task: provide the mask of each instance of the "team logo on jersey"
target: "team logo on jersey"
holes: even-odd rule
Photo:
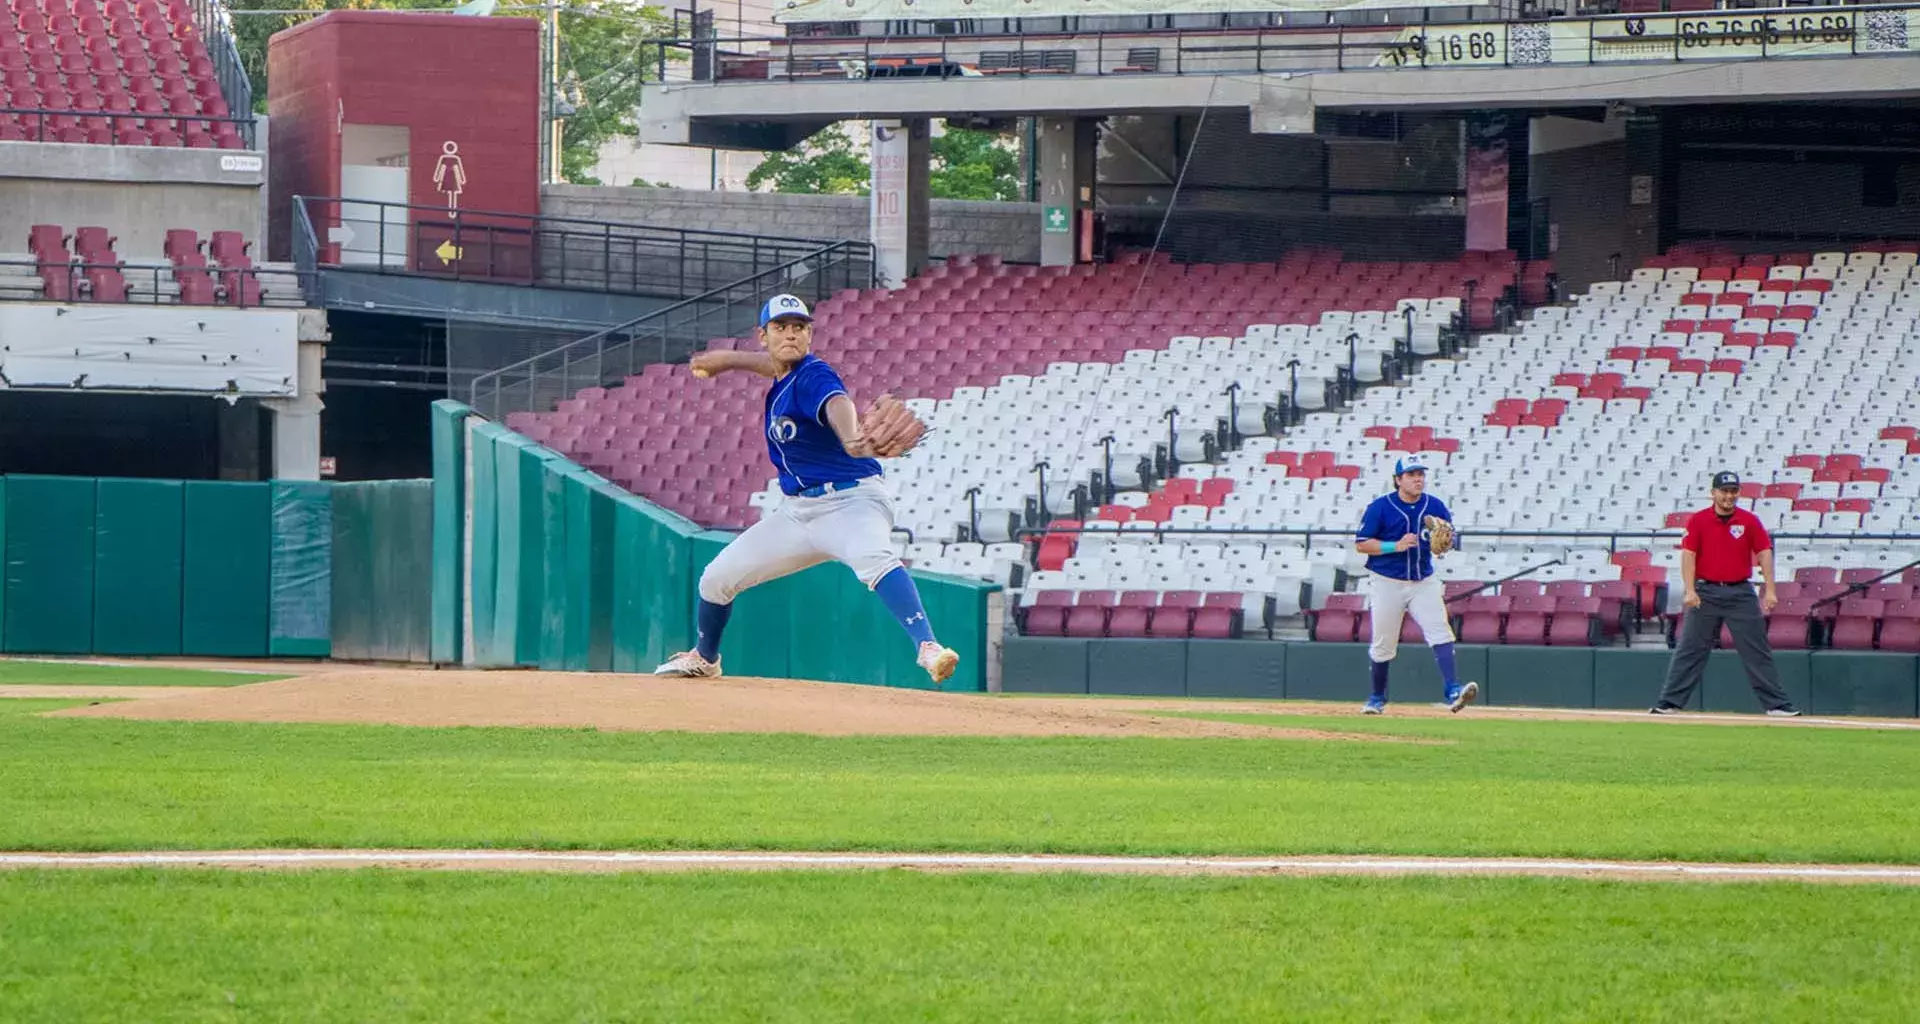
[[[791,417],[781,416],[773,419],[769,424],[768,435],[771,440],[780,443],[787,443],[793,441],[797,434],[797,424]]]
[[[1733,538],[1738,539],[1744,535],[1745,530],[1743,524],[1736,524],[1731,526],[1730,533]]]

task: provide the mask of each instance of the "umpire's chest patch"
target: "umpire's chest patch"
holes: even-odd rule
[[[1738,539],[1744,536],[1745,528],[1743,524],[1735,524],[1730,527],[1730,533],[1731,537]]]

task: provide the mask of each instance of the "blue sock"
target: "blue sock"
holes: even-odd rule
[[[699,655],[711,663],[718,659],[722,635],[731,613],[731,604],[720,605],[700,598],[697,606],[696,617],[697,633],[696,650]]]
[[[917,645],[934,641],[935,637],[916,586],[905,568],[897,566],[880,579],[873,590]]]
[[[1435,657],[1446,688],[1450,692],[1458,686],[1453,643],[1438,644],[1432,648]]]
[[[1371,674],[1372,696],[1385,700],[1387,694],[1389,673],[1391,662],[1381,661],[1371,662]]]

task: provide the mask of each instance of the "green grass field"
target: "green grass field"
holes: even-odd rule
[[[1220,854],[1323,853],[1585,856],[1755,861],[1920,861],[1920,744],[1911,733],[1542,721],[1342,719],[1342,727],[1447,740],[1438,744],[1254,740],[865,738],[64,720],[34,717],[58,702],[0,701],[0,848],[55,850],[277,846],[878,849]],[[1327,719],[1272,718],[1273,723],[1326,727]]]
[[[0,659],[0,685],[125,686],[164,686],[231,687],[285,678],[286,674],[263,674],[142,665],[124,666],[67,662],[56,662]]]
[[[1920,1017],[1920,888],[1421,878],[1178,878],[880,872],[633,875],[0,870],[0,1020],[777,1021],[1442,1020],[1906,1021]],[[148,722],[38,717],[78,701],[0,699],[0,850],[89,850],[274,846],[845,849],[1224,854],[1337,853],[1511,855],[1761,861],[1920,862],[1920,742],[1909,732],[1591,722],[1212,716],[1437,740],[1427,744],[1257,740],[874,738]]]
[[[13,1020],[271,1021],[1189,1021],[1208,1020],[1903,1021],[1920,1014],[1920,888],[1641,885],[1539,880],[1198,879],[844,874],[617,876],[77,872],[0,874],[1,1003]]]

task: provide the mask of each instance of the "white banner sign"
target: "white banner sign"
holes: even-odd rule
[[[1453,27],[1415,26],[1406,29],[1372,62],[1379,67],[1473,67],[1798,57],[1911,52],[1920,36],[1920,12],[1906,10],[1795,12],[1704,12],[1700,14],[1474,25]]]
[[[0,306],[0,372],[11,387],[156,391],[270,397],[290,397],[297,392],[298,311],[281,309],[233,309],[96,304],[6,303]]]
[[[892,289],[903,287],[907,276],[908,222],[906,209],[910,152],[909,129],[901,121],[872,121],[870,212],[870,238],[875,250],[875,273],[881,287]]]
[[[1038,17],[1178,15],[1279,12],[1320,12],[1408,7],[1408,0],[1156,0],[1148,5],[1136,0],[780,0],[773,20],[778,23],[836,22],[892,20],[992,19]],[[1428,8],[1472,6],[1476,0],[1430,0],[1419,5]]]

